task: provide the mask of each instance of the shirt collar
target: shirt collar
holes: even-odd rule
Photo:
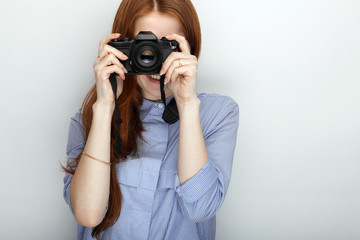
[[[160,104],[158,103],[162,104],[162,102],[161,100],[157,101],[153,101],[143,98],[142,104],[139,109],[140,111],[140,120],[143,121],[144,119],[149,113],[154,106],[155,105]],[[172,100],[173,96],[171,96],[166,99],[166,105],[168,105],[171,100]],[[162,108],[165,109],[165,106]]]

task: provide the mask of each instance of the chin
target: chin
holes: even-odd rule
[[[160,83],[160,76],[158,75],[138,75],[137,78],[138,83],[142,90],[142,94],[144,98],[152,101],[156,101],[161,100]],[[168,96],[169,92],[169,90],[164,87],[165,95]]]

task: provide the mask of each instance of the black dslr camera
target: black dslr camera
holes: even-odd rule
[[[129,57],[127,60],[123,61],[119,59],[120,61],[128,71],[127,75],[142,75],[159,74],[163,63],[170,53],[175,51],[179,51],[178,42],[174,40],[168,40],[164,37],[159,40],[152,32],[148,31],[141,31],[134,39],[128,38],[123,38],[115,39],[111,40],[108,44],[122,52]]]

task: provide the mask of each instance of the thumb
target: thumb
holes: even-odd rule
[[[173,84],[170,83],[172,82],[168,82],[167,84],[165,84],[164,88],[165,87],[171,91],[173,93],[174,92],[174,88]]]

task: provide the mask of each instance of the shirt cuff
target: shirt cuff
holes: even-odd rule
[[[218,178],[218,174],[215,168],[212,163],[208,160],[199,172],[189,180],[180,186],[179,178],[177,172],[175,175],[175,190],[179,196],[188,202],[194,202],[198,200],[211,188]]]

